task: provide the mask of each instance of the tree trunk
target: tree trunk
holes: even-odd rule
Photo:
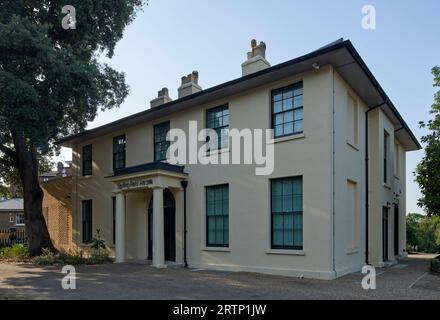
[[[53,244],[52,244],[42,210],[43,192],[39,184],[38,175],[38,161],[36,148],[32,145],[28,146],[22,133],[12,132],[17,158],[18,169],[23,188],[25,226],[26,234],[28,241],[29,251],[32,256],[40,255],[45,248],[55,252]]]

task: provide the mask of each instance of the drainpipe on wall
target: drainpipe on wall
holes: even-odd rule
[[[186,192],[188,184],[188,181],[184,180],[185,181],[181,181],[181,185],[183,189],[184,193],[184,209],[183,207],[184,213],[183,211],[184,217],[184,234],[183,243],[184,255],[183,260],[184,258],[184,264],[185,268],[188,268],[187,257],[187,242],[186,238],[187,234],[187,224],[186,220],[187,216],[186,206],[187,208],[186,201]]]
[[[387,100],[382,103],[368,109],[365,113],[365,264],[369,266],[369,124],[369,120],[368,116],[370,112],[387,104],[388,100]]]

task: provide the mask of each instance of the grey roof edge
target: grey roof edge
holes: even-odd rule
[[[422,149],[422,146],[400,114],[368,67],[352,44],[350,40],[344,40],[341,38],[319,49],[304,55],[273,66],[268,68],[212,87],[201,91],[167,103],[154,108],[145,110],[98,127],[75,134],[64,137],[56,141],[55,144],[60,145],[84,136],[97,133],[144,115],[158,113],[168,107],[200,97],[217,91],[224,88],[232,86],[275,71],[319,56],[342,48],[346,48],[361,68],[383,99],[388,104],[396,118],[401,122],[402,126],[414,142],[418,149]]]
[[[423,148],[420,143],[399,112],[388,96],[375,77],[352,44],[349,40],[344,41],[347,48],[355,60],[366,74],[374,86],[378,91],[382,97],[384,101],[391,109],[393,113],[402,125],[402,126],[407,132],[419,150]]]

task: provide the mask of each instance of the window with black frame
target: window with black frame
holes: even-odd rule
[[[302,177],[293,177],[291,178],[284,178],[271,180],[271,226],[272,232],[271,239],[271,245],[273,249],[280,249],[303,250],[303,196]]]
[[[206,241],[208,247],[228,247],[229,243],[229,196],[228,194],[229,190],[228,185],[220,185],[218,186],[212,186],[206,187],[206,223],[207,237]]]
[[[120,135],[122,136],[114,137],[113,140],[113,170],[115,170],[125,168],[126,160],[126,140],[125,135]]]
[[[272,128],[274,131],[274,137],[277,138],[297,134],[303,133],[303,83],[299,81],[299,83],[272,91]]]
[[[87,176],[92,175],[92,145],[87,145],[82,147],[82,174],[83,176]]]
[[[214,108],[206,110],[206,128],[214,130],[217,134],[217,141],[209,141],[209,151],[221,149],[225,149],[229,147],[229,110],[228,105],[225,105]]]
[[[170,128],[170,122],[168,121],[163,123],[155,125],[154,128],[154,161],[163,161],[167,159],[167,151],[170,145],[170,143],[167,139],[167,133],[169,132]]]
[[[92,239],[93,235],[91,234],[93,233],[92,226],[92,200],[85,200],[83,201],[82,202],[82,242],[85,243],[90,243]]]

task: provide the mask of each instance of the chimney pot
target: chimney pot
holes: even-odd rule
[[[257,41],[254,39],[252,39],[251,44],[251,51],[247,53],[247,60],[242,65],[242,77],[270,67],[270,63],[265,59],[266,55],[266,44],[262,40],[257,46]]]
[[[157,107],[158,106],[169,102],[173,100],[169,97],[169,92],[168,88],[165,87],[158,91],[158,97],[150,101],[151,108]]]
[[[198,71],[193,71],[192,73],[182,77],[181,80],[181,85],[178,89],[178,98],[180,98],[193,94],[202,90],[202,89],[198,84],[198,78],[199,76]]]

